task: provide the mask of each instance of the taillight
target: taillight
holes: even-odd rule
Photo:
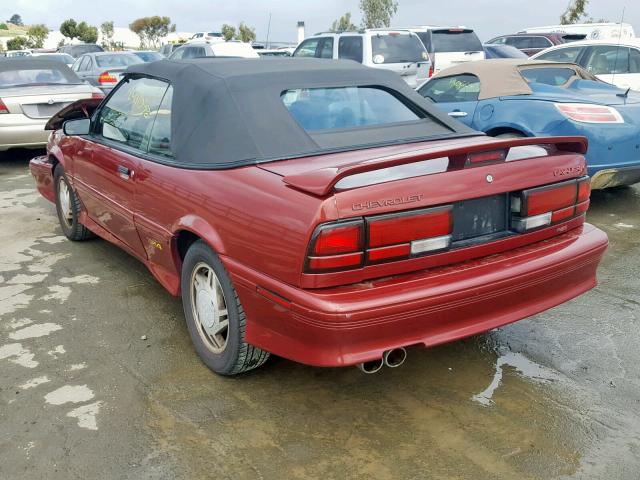
[[[519,232],[523,232],[550,225],[585,213],[589,205],[590,185],[588,176],[581,178],[546,186],[524,190],[517,195],[513,195],[511,200],[512,222],[512,228]]]
[[[102,99],[105,97],[104,93],[103,93],[97,89],[95,90],[97,91],[93,91],[91,97],[93,99]]]
[[[452,224],[452,205],[409,212],[405,212],[369,217],[365,220],[332,223],[319,226],[313,235],[307,259],[307,270],[313,273],[321,273],[356,268],[368,264],[374,264],[394,260],[406,259],[426,253],[431,253],[449,248],[451,242]]]
[[[507,155],[505,150],[498,150],[500,151],[495,151],[475,153],[471,153],[467,155],[467,164],[472,165],[487,164],[500,163],[505,161]]]
[[[316,232],[314,246],[312,251],[314,256],[323,256],[350,253],[358,251],[362,249],[363,238],[362,229],[362,221],[356,221],[343,224],[326,225],[319,228]]]
[[[8,109],[5,104],[2,100],[1,98],[0,100],[0,114],[4,114],[9,113]]]
[[[315,272],[337,271],[361,266],[363,258],[364,230],[364,220],[359,220],[345,222],[340,222],[322,225],[316,228],[312,240],[307,261],[308,270]]]
[[[572,120],[584,123],[624,123],[624,120],[620,114],[615,108],[607,106],[589,104],[567,103],[556,103],[555,106],[563,115]]]
[[[434,66],[433,62],[432,62],[429,68],[428,77],[431,78],[433,76],[434,72]]]
[[[108,72],[109,71],[104,71],[106,72],[101,73],[98,78],[98,82],[101,84],[104,84],[117,83],[117,78],[113,75]]]

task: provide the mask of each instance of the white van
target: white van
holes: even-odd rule
[[[537,27],[528,28],[517,33],[561,33],[582,34],[586,35],[586,39],[591,40],[597,40],[626,39],[635,38],[635,33],[632,25],[625,23],[592,23],[588,24],[556,25],[549,26]]]
[[[428,78],[430,64],[429,57],[422,43],[417,35],[407,30],[375,29],[368,29],[355,32],[321,33],[312,36],[301,42],[293,53],[293,57],[309,57],[333,59],[344,59],[353,60],[370,67],[390,70],[399,74],[409,86],[414,88]]]
[[[431,63],[431,70],[429,77],[445,69],[455,65],[471,61],[485,60],[485,53],[481,42],[473,30],[465,27],[447,27],[425,26],[418,26],[416,27],[411,27],[410,31],[415,32],[421,39],[430,57]]]

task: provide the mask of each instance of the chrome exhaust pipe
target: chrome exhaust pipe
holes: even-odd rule
[[[384,363],[382,358],[370,361],[357,364],[357,368],[363,372],[367,374],[371,374],[376,373],[382,369]]]
[[[395,368],[401,366],[405,362],[407,355],[406,349],[401,347],[399,348],[395,348],[384,352],[383,357],[383,362],[387,367],[391,368]]]

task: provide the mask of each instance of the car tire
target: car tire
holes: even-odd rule
[[[523,134],[518,132],[508,132],[496,135],[495,134],[495,138],[501,138],[505,139],[514,138],[523,138],[527,137]]]
[[[61,228],[64,234],[69,240],[76,241],[82,241],[87,239],[93,237],[92,232],[79,222],[79,217],[81,209],[80,202],[75,192],[69,182],[64,171],[64,167],[59,163],[54,170],[54,185],[56,210]]]
[[[236,375],[256,368],[264,364],[269,357],[269,353],[245,342],[246,324],[246,317],[238,296],[219,257],[205,242],[199,240],[190,245],[183,262],[181,277],[182,300],[185,318],[192,341],[198,354],[204,363],[214,372],[226,376]]]

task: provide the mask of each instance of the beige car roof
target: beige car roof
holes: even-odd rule
[[[554,62],[516,59],[491,59],[481,61],[467,62],[451,67],[438,73],[432,79],[468,74],[477,76],[480,80],[480,87],[479,100],[503,96],[524,95],[530,95],[532,91],[527,82],[521,74],[520,70],[545,66],[560,68],[572,68],[576,73],[576,79],[597,80],[594,76],[575,64]]]

